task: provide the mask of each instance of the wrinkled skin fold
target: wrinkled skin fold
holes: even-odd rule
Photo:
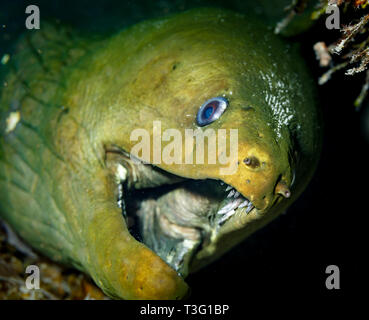
[[[71,265],[89,274],[105,293],[116,299],[180,299],[186,296],[188,287],[184,280],[187,274],[207,265],[280,214],[299,196],[311,178],[319,157],[321,133],[313,86],[301,60],[293,48],[274,36],[259,22],[235,13],[216,9],[198,9],[165,18],[144,22],[104,39],[79,37],[75,31],[45,25],[42,30],[26,34],[19,42],[3,79],[6,84],[1,88],[0,161],[0,215],[31,245],[54,260]],[[227,97],[228,108],[220,118],[206,128],[225,129],[229,138],[230,129],[238,129],[238,155],[231,163],[237,169],[231,174],[220,174],[223,164],[167,164],[137,163],[130,152],[137,141],[130,141],[131,132],[137,128],[145,129],[153,139],[153,121],[160,121],[163,130],[176,129],[185,137],[185,129],[197,129],[196,116],[200,106],[212,97]]]

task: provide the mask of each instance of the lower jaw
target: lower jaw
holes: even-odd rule
[[[186,181],[171,185],[167,185],[150,189],[137,190],[126,192],[125,201],[121,202],[122,208],[122,213],[126,220],[127,226],[133,236],[152,250],[183,277],[188,275],[191,263],[196,254],[215,241],[218,233],[224,224],[227,224],[229,219],[234,219],[233,215],[225,219],[226,212],[218,214],[219,205],[224,201],[224,196],[220,189],[226,190],[227,186],[217,181],[203,180],[186,180]],[[210,205],[205,207],[204,211],[186,221],[185,217],[172,215],[170,213],[177,209],[170,206],[172,200],[170,195],[184,188],[184,201],[194,205],[208,196],[209,184],[217,187],[209,201]],[[240,212],[231,215],[244,214],[249,214],[254,208],[244,206]],[[234,201],[240,205],[246,200],[241,196]],[[169,208],[170,214],[165,214],[165,208]],[[203,192],[203,194],[197,194],[196,190]],[[227,206],[232,209],[231,202]],[[207,189],[205,193],[202,189]],[[184,208],[178,208],[179,211]]]

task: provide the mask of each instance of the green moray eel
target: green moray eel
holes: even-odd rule
[[[194,9],[176,15],[140,23],[107,38],[80,36],[66,28],[47,26],[28,33],[19,41],[15,52],[6,66],[9,70],[3,78],[1,94],[0,161],[0,215],[33,247],[56,261],[73,266],[89,274],[105,293],[114,298],[131,299],[180,299],[187,295],[188,287],[184,279],[188,274],[210,263],[284,211],[301,193],[309,182],[318,161],[321,141],[320,117],[316,105],[314,87],[302,60],[290,45],[285,43],[252,18],[219,9]],[[150,144],[169,128],[186,137],[186,130],[199,128],[225,132],[231,142],[231,130],[237,129],[236,157],[231,156],[232,146],[219,146],[217,155],[229,154],[229,163],[204,161],[183,162],[153,161],[155,154],[160,156],[174,140],[162,138],[162,148],[152,147],[146,158],[141,153],[132,151],[143,141],[144,135],[136,139],[131,135],[138,129],[148,132]],[[182,160],[197,151],[197,143],[188,148],[184,139],[173,151],[183,146]],[[217,114],[213,121],[199,122],[199,115],[207,121]],[[212,139],[204,139],[206,148]]]

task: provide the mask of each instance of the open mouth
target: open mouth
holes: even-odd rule
[[[186,277],[193,259],[200,250],[216,239],[221,228],[232,220],[248,214],[255,208],[251,201],[243,196],[235,189],[222,181],[209,179],[201,180],[188,179],[171,174],[153,165],[134,162],[126,155],[119,154],[119,162],[115,161],[115,169],[117,204],[121,209],[131,235],[151,249],[182,276]]]

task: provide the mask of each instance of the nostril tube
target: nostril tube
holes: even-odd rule
[[[250,165],[252,161],[251,162],[251,158],[246,158],[242,161],[247,165]]]
[[[286,198],[290,198],[291,194],[291,192],[285,182],[281,181],[276,185],[275,192],[277,194],[279,194]]]
[[[285,198],[289,198],[291,195],[291,193],[289,189],[286,189],[283,194]]]
[[[256,168],[260,166],[260,162],[259,161],[256,157],[252,156],[251,156],[249,157],[248,157],[243,160],[244,164],[252,168]]]

